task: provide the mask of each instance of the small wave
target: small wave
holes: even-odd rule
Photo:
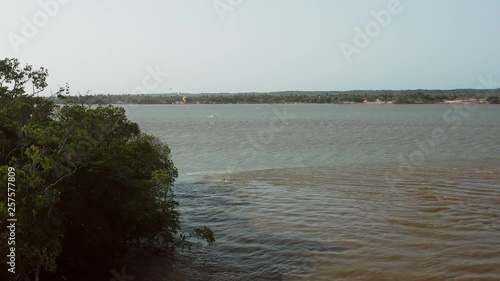
[[[207,171],[191,172],[183,173],[185,174],[180,174],[180,176],[199,176],[216,175],[220,175],[227,174],[233,172],[233,171],[224,170],[222,171]]]

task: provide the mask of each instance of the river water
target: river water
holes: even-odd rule
[[[217,242],[209,246],[197,243],[192,252],[180,252],[174,270],[180,280],[500,280],[500,107],[493,105],[319,105],[292,104],[284,105],[125,105],[129,118],[138,123],[145,132],[157,136],[171,147],[173,160],[180,174],[174,187],[185,231],[206,224],[215,231]]]

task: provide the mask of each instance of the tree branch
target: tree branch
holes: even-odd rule
[[[44,189],[44,192],[46,192],[49,188],[54,186],[56,185],[65,178],[72,175],[79,170],[79,169],[84,167],[88,165],[82,165],[84,166],[80,166],[76,168],[71,172],[61,177],[55,182],[51,184]]]

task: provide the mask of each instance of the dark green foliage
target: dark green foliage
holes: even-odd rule
[[[342,92],[336,91],[329,92],[319,91],[293,91],[266,93],[210,94],[178,94],[124,95],[88,95],[77,97],[68,97],[61,99],[83,104],[87,103],[136,104],[164,104],[183,103],[182,97],[187,95],[187,103],[192,104],[255,104],[262,103],[266,104],[281,103],[334,103],[338,104],[349,103],[361,103],[365,101],[372,102],[392,102],[396,104],[422,104],[439,103],[445,100],[472,99],[482,99],[487,98],[492,95],[497,97],[500,93],[500,89],[492,90],[484,90],[461,89],[457,90],[403,90],[399,91],[391,90],[378,90],[370,91],[364,90],[346,91]]]
[[[46,70],[33,71],[30,65],[21,69],[17,60],[0,60],[0,182],[7,183],[7,167],[16,167],[17,238],[16,249],[18,258],[16,266],[16,274],[3,275],[1,279],[14,278],[29,278],[37,280],[42,276],[49,280],[63,276],[71,280],[109,280],[108,274],[112,268],[121,268],[127,251],[132,247],[145,247],[158,250],[170,248],[186,240],[186,236],[177,234],[180,228],[179,217],[171,188],[177,175],[168,146],[152,136],[142,133],[137,125],[126,118],[124,109],[111,106],[87,106],[69,101],[65,106],[60,107],[45,98],[35,97],[36,93],[45,87]],[[212,231],[207,228],[199,228],[193,236],[203,239],[210,243],[214,241]],[[0,192],[0,218],[3,224],[7,220],[6,192]],[[29,80],[35,85],[32,94],[26,94],[24,86]],[[6,243],[1,243],[0,248],[2,256],[6,256]],[[6,238],[6,226],[2,225],[1,239]],[[65,97],[63,88],[58,95]]]
[[[212,230],[205,226],[193,230],[192,235],[197,238],[200,239],[208,241],[210,243],[215,242],[215,238],[214,234]]]
[[[500,96],[488,96],[486,99],[487,102],[491,104],[500,104]]]

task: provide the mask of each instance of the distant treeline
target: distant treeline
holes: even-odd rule
[[[93,104],[100,103],[123,104],[174,104],[178,103],[199,104],[257,104],[261,103],[265,104],[282,103],[333,103],[337,104],[354,103],[373,102],[401,104],[425,104],[440,103],[445,101],[462,100],[474,100],[479,103],[485,103],[500,104],[500,89],[488,90],[460,89],[462,90],[411,90],[395,91],[391,90],[383,91],[382,90],[370,91],[361,90],[357,91],[334,92],[316,91],[311,92],[301,91],[290,91],[266,93],[244,93],[230,94],[226,93],[210,94],[149,94],[127,95],[89,95],[74,97],[76,96],[58,96],[57,100],[61,101],[68,100],[73,101],[78,100],[82,102]]]

